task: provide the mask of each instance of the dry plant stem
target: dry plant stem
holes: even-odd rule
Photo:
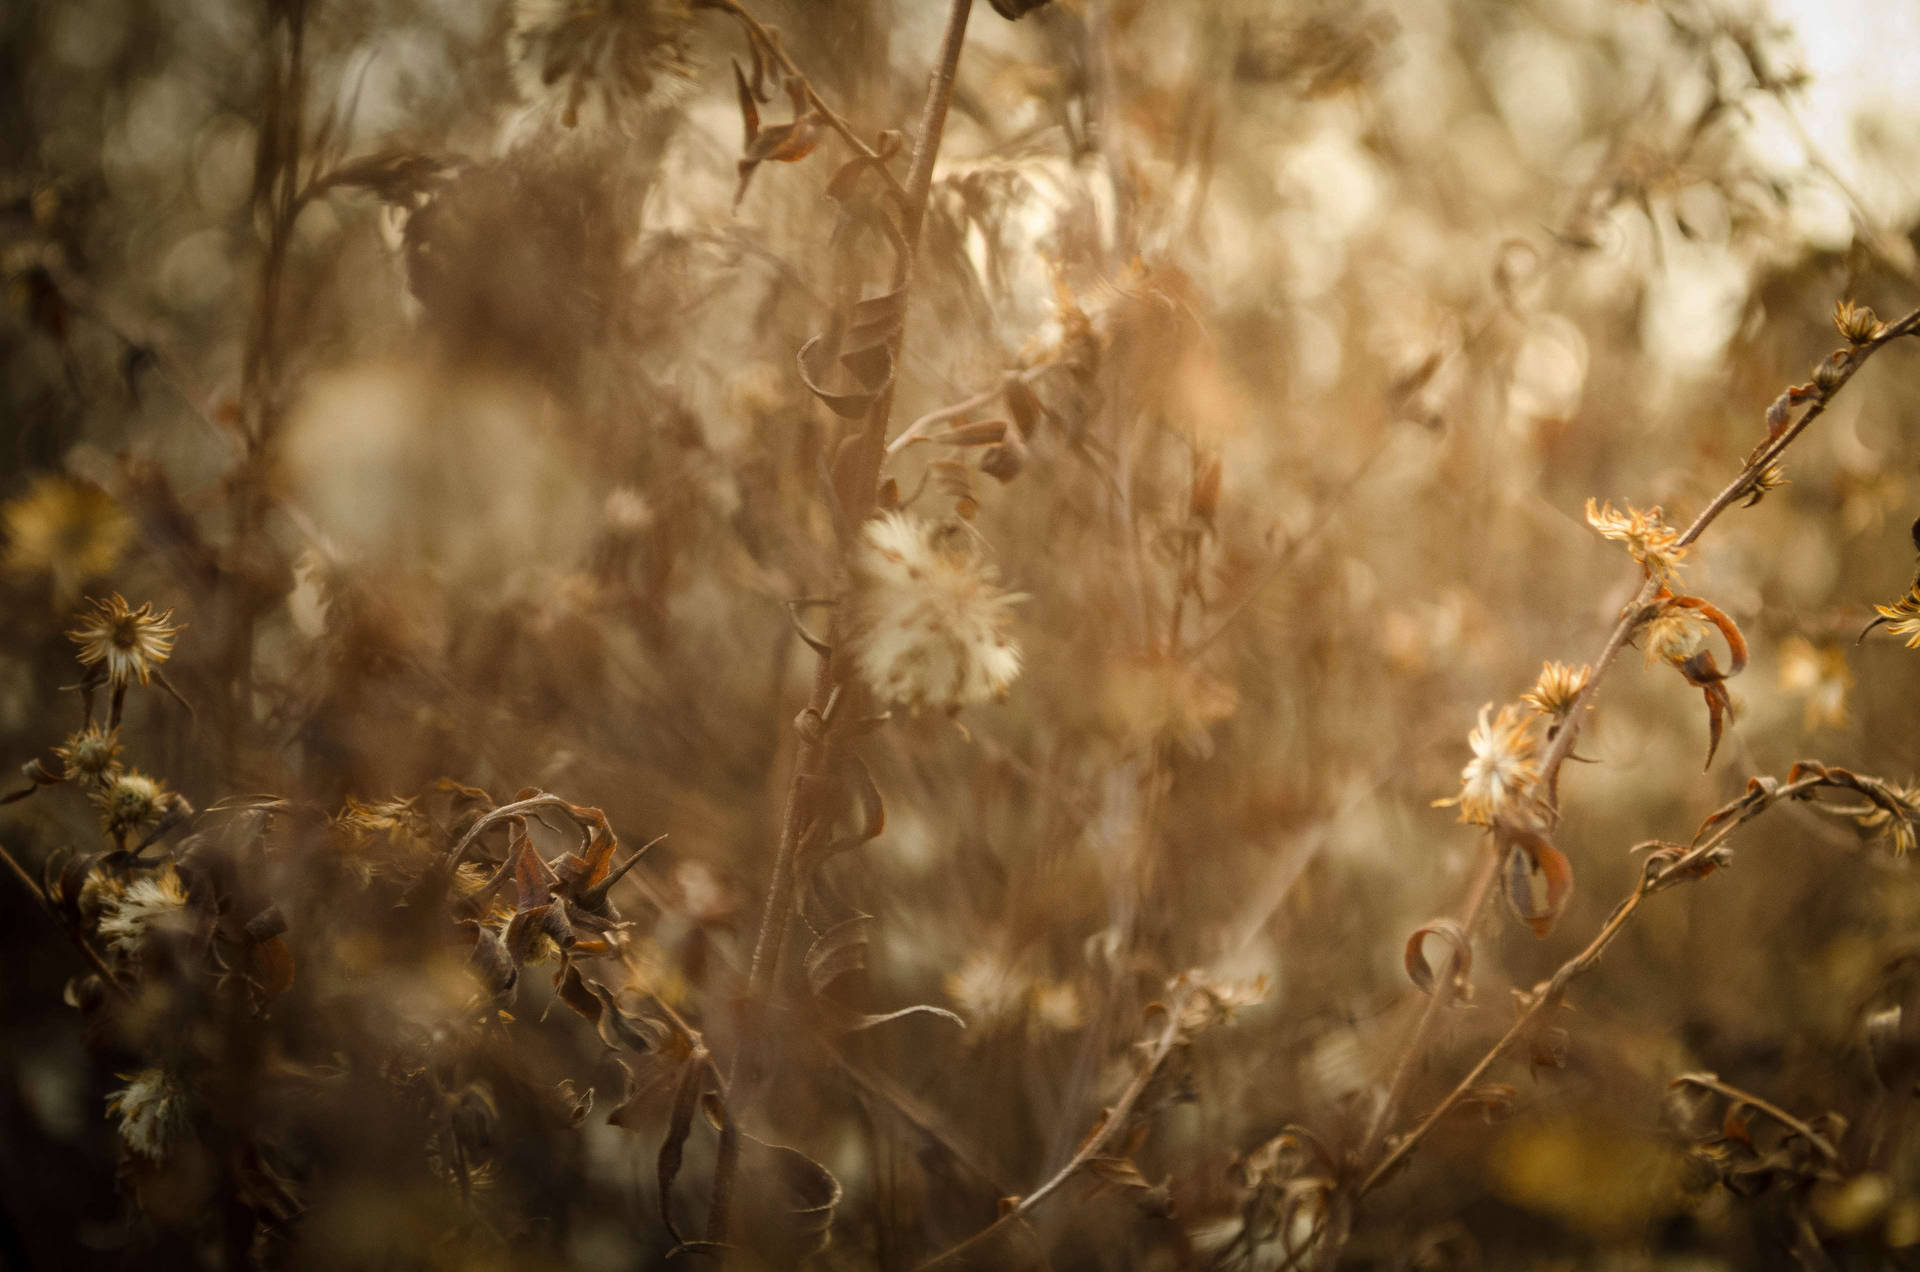
[[[1370,1121],[1363,1143],[1370,1146],[1378,1142],[1397,1112],[1440,1016],[1452,1002],[1456,994],[1455,982],[1460,952],[1450,948],[1445,962],[1433,985],[1413,1034],[1413,1043],[1402,1051],[1385,1094]],[[1497,844],[1490,842],[1484,846],[1458,917],[1462,932],[1471,934],[1492,895],[1501,862]]]
[[[1366,1175],[1355,1191],[1356,1199],[1373,1190],[1447,1114],[1465,1098],[1497,1060],[1532,1028],[1541,1015],[1559,1004],[1570,981],[1591,969],[1647,898],[1685,878],[1736,831],[1763,810],[1759,809],[1735,818],[1659,872],[1643,878],[1632,893],[1615,909],[1599,931],[1581,951],[1561,965],[1549,980],[1535,990],[1526,1007],[1506,1033],[1468,1071],[1441,1102],[1395,1142],[1383,1158]],[[1811,777],[1781,785],[1767,802],[1767,808],[1823,785],[1823,779]]]
[[[1809,405],[1801,416],[1751,454],[1740,472],[1718,493],[1679,537],[1677,545],[1684,548],[1694,543],[1722,513],[1752,490],[1755,478],[1779,458],[1819,415],[1873,353],[1891,342],[1920,330],[1920,309],[1888,325],[1878,337],[1854,348],[1836,383]],[[1555,792],[1558,771],[1578,739],[1579,725],[1605,672],[1624,647],[1638,623],[1641,611],[1658,591],[1656,582],[1646,580],[1610,634],[1601,656],[1594,661],[1592,675],[1570,711],[1567,723],[1553,738],[1541,763],[1542,789]]]
[[[891,458],[910,445],[925,438],[929,430],[938,424],[964,415],[991,403],[1015,384],[1032,385],[1059,363],[1052,360],[1046,360],[1019,371],[1006,374],[998,383],[951,405],[937,409],[920,417],[887,444],[886,455]]]
[[[1151,1044],[1137,1073],[1099,1125],[1063,1167],[985,1228],[919,1265],[917,1272],[947,1263],[988,1240],[1003,1228],[1024,1220],[1035,1207],[1067,1182],[1091,1160],[1102,1155],[1104,1149],[1129,1125],[1134,1107],[1182,1038],[1181,1020],[1186,1004],[1183,999],[1168,1006],[1166,1023]]]
[[[1832,1164],[1838,1165],[1840,1161],[1838,1150],[1825,1138],[1813,1130],[1811,1126],[1763,1098],[1720,1080],[1711,1074],[1692,1073],[1683,1075],[1677,1081],[1711,1091],[1739,1104],[1748,1105],[1804,1138]]]
[[[43,911],[56,920],[56,925],[66,932],[85,960],[108,989],[123,999],[130,999],[130,993],[100,955],[84,937],[58,920],[46,895],[37,882],[4,847],[0,847],[0,859],[33,897]]]
[[[787,75],[800,83],[811,107],[860,156],[874,162],[877,171],[896,194],[904,194],[905,190],[874,148],[856,133],[851,124],[825,101],[790,56],[776,32],[762,23],[735,0],[699,0],[699,7],[710,8],[726,13],[740,21],[763,47],[771,53]]]
[[[748,998],[752,1003],[763,1003],[777,983],[794,909],[795,859],[811,810],[807,807],[808,791],[829,772],[833,740],[825,727],[803,736],[783,812],[781,834],[749,971]],[[900,228],[905,247],[894,269],[893,289],[908,286],[914,253],[919,242],[972,1],[953,0],[937,61],[927,92],[904,193]],[[856,527],[871,513],[876,495],[893,395],[890,388],[874,403],[859,441],[858,468],[840,492],[846,527]],[[726,1242],[739,1152],[738,1118],[753,1105],[757,1076],[750,1068],[735,1085],[736,1105],[721,1132],[705,1238],[712,1243]],[[816,719],[826,720],[841,690],[835,661],[828,654],[820,659],[810,704]],[[764,32],[733,0],[716,0],[717,5]],[[892,341],[893,362],[898,365],[905,324]],[[772,46],[784,67],[792,64],[776,43]],[[733,1065],[737,1072],[743,1046],[736,1046]]]
[[[1756,477],[1781,456],[1813,422],[1871,355],[1891,342],[1920,330],[1920,309],[1888,325],[1878,337],[1854,348],[1837,382],[1809,405],[1800,416],[1749,455],[1738,474],[1709,502],[1677,540],[1680,547],[1691,546],[1720,515],[1752,490]],[[1592,665],[1590,678],[1569,713],[1566,724],[1553,736],[1541,763],[1541,789],[1547,793],[1550,815],[1558,821],[1557,776],[1577,741],[1581,724],[1602,679],[1627,645],[1658,590],[1658,581],[1647,577],[1622,613]],[[1364,1141],[1369,1152],[1391,1121],[1414,1068],[1426,1051],[1450,993],[1458,952],[1452,951],[1395,1071],[1388,1093]],[[1508,1044],[1520,1035],[1541,1008],[1537,1003],[1457,1087],[1443,1104],[1394,1145],[1368,1173],[1357,1194],[1369,1192],[1443,1114],[1467,1092]],[[1554,979],[1556,985],[1590,965],[1647,893],[1642,889],[1620,908],[1588,949],[1561,969]],[[1494,855],[1475,877],[1462,911],[1469,934],[1500,863]],[[1691,863],[1704,854],[1704,846],[1681,860]]]

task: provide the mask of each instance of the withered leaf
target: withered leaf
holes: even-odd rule
[[[868,943],[867,928],[872,916],[859,914],[835,924],[817,937],[809,947],[804,958],[804,965],[810,989],[817,996],[823,996],[831,985],[841,976],[864,967]]]
[[[1428,961],[1425,950],[1428,936],[1439,937],[1452,947],[1453,978],[1456,988],[1464,986],[1472,964],[1472,948],[1460,923],[1452,918],[1439,918],[1430,921],[1414,931],[1407,940],[1404,953],[1404,965],[1411,980],[1422,992],[1431,994],[1441,969]]]
[[[1500,833],[1507,853],[1502,872],[1503,889],[1511,910],[1541,939],[1549,934],[1570,898],[1573,880],[1570,862],[1538,831],[1506,827]]]

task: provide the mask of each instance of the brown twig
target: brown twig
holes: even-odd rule
[[[798,82],[810,106],[858,155],[870,161],[888,186],[897,195],[903,196],[908,192],[887,166],[882,156],[854,130],[851,124],[822,98],[809,78],[799,68],[785,48],[777,32],[763,24],[736,0],[698,0],[697,7],[714,9],[726,13],[740,21],[754,41],[773,56],[787,76]]]
[[[1027,1215],[1101,1153],[1129,1123],[1135,1106],[1183,1038],[1182,1018],[1185,1012],[1184,1000],[1168,1005],[1166,1023],[1151,1043],[1136,1074],[1112,1107],[1106,1110],[1098,1127],[1087,1137],[1069,1161],[1052,1176],[978,1232],[917,1266],[919,1272],[944,1264],[979,1245],[1010,1224],[1024,1222]]]
[[[108,989],[123,999],[131,999],[131,993],[100,955],[84,937],[59,919],[49,899],[39,884],[19,863],[4,846],[0,846],[0,860],[31,894],[40,907],[69,937],[85,960]]]
[[[1737,1103],[1752,1107],[1803,1138],[1833,1165],[1840,1165],[1840,1154],[1833,1144],[1814,1130],[1809,1124],[1797,1118],[1765,1099],[1723,1081],[1711,1073],[1695,1072],[1680,1075],[1673,1080],[1675,1085],[1683,1084],[1695,1086],[1711,1091]]]
[[[781,832],[749,969],[748,999],[755,1003],[765,999],[777,984],[795,904],[797,858],[801,840],[812,818],[810,795],[831,769],[834,738],[828,728],[803,733],[783,811]],[[901,203],[900,239],[903,246],[895,266],[893,289],[906,288],[921,233],[971,7],[971,0],[953,0],[924,105]],[[858,441],[857,467],[842,490],[845,525],[857,525],[873,510],[893,396],[891,386],[875,400]],[[706,1229],[706,1241],[724,1244],[729,1230],[733,1187],[738,1165],[740,1115],[753,1104],[757,1076],[749,1070],[736,1085],[736,1112],[722,1127]],[[819,660],[809,709],[816,720],[827,721],[843,692],[834,659],[828,654]],[[704,0],[739,17],[762,38],[772,39],[734,0]],[[904,322],[889,344],[895,366],[904,340]],[[842,122],[834,126],[865,154],[872,154]],[[791,62],[777,43],[770,45],[783,66],[793,69]],[[856,504],[844,506],[849,492]],[[739,1065],[739,1047],[732,1064]]]
[[[1469,1094],[1495,1062],[1533,1027],[1540,1016],[1559,1004],[1570,981],[1592,968],[1647,898],[1678,883],[1698,876],[1698,868],[1738,829],[1776,803],[1833,783],[1816,775],[1778,786],[1763,800],[1755,801],[1687,852],[1655,870],[1645,872],[1632,893],[1618,905],[1594,937],[1529,996],[1526,1007],[1506,1033],[1473,1065],[1434,1109],[1422,1117],[1408,1132],[1394,1140],[1386,1154],[1372,1167],[1355,1190],[1356,1199],[1375,1189],[1429,1132]]]

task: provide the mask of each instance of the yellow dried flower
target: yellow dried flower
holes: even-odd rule
[[[1462,789],[1459,795],[1434,801],[1434,806],[1459,806],[1461,822],[1491,827],[1499,819],[1510,817],[1531,801],[1534,788],[1540,777],[1537,766],[1538,741],[1533,731],[1534,718],[1517,704],[1504,705],[1491,723],[1488,717],[1493,704],[1483,706],[1468,741],[1474,756],[1461,772]]]
[[[153,668],[169,659],[178,627],[168,623],[172,610],[156,615],[149,602],[133,610],[117,592],[105,600],[93,599],[79,626],[66,633],[80,647],[76,657],[85,666],[105,665],[108,682],[118,689],[136,679],[143,685],[150,682]]]
[[[51,576],[56,603],[64,608],[87,580],[104,574],[116,564],[134,536],[131,520],[107,493],[96,486],[52,474],[38,478],[25,493],[8,502],[0,512],[7,538],[4,566],[8,573],[23,575],[45,573]]]
[[[85,730],[70,735],[62,746],[54,748],[54,753],[63,760],[65,777],[83,777],[98,779],[111,772],[115,767],[121,749],[118,739],[118,730],[104,731],[90,723]]]
[[[1585,513],[1588,523],[1604,537],[1624,542],[1634,558],[1642,564],[1650,576],[1664,581],[1673,577],[1687,549],[1678,543],[1680,533],[1666,524],[1658,507],[1643,511],[1630,506],[1625,513],[1616,512],[1609,502],[1600,506],[1591,498],[1586,502]]]
[[[1569,664],[1554,661],[1544,664],[1534,687],[1523,695],[1523,700],[1541,714],[1557,721],[1563,719],[1572,711],[1575,701],[1586,686],[1591,674],[1590,666],[1584,664],[1576,670]]]
[[[1874,607],[1893,635],[1908,637],[1907,648],[1920,648],[1920,583],[1916,583],[1907,594],[1892,606],[1878,605]]]

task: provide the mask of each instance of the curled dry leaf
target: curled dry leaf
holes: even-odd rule
[[[1540,939],[1548,936],[1571,896],[1573,880],[1570,862],[1540,831],[1528,828],[1503,825],[1496,828],[1497,841],[1503,854],[1502,888],[1511,909]]]
[[[1414,931],[1409,937],[1404,950],[1404,964],[1411,980],[1422,992],[1431,994],[1443,969],[1451,966],[1454,993],[1465,991],[1472,962],[1472,947],[1459,921],[1449,918],[1439,918],[1430,921]],[[1428,960],[1426,952],[1429,937],[1437,937],[1451,947],[1451,961],[1436,964]]]

